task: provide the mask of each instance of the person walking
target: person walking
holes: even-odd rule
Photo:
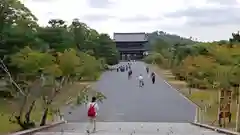
[[[149,73],[149,67],[146,67],[146,72]]]
[[[139,87],[143,87],[144,85],[143,77],[141,73],[138,77],[139,83]]]
[[[92,131],[92,133],[96,132],[96,121],[97,113],[99,109],[99,107],[96,101],[96,97],[92,97],[91,103],[90,101],[87,106],[88,111],[89,125],[87,127],[87,132],[89,135]]]
[[[132,71],[131,68],[128,72],[128,79],[131,79],[132,75]]]
[[[152,84],[156,83],[155,82],[155,73],[153,71],[151,74]]]

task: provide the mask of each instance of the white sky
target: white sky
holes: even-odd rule
[[[111,35],[115,32],[150,32],[158,30],[176,34],[187,37],[193,37],[203,41],[208,41],[226,39],[230,37],[232,32],[237,32],[240,27],[240,4],[234,0],[25,0],[24,3],[36,16],[39,20],[39,25],[46,25],[49,19],[53,19],[60,18],[69,22],[74,18],[78,18],[92,28],[93,28],[100,32],[107,33]]]

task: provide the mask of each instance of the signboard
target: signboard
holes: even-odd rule
[[[220,111],[225,111],[230,112],[231,107],[232,95],[232,91],[228,90],[229,91],[225,90],[221,90],[220,93],[221,93],[220,96]]]
[[[222,123],[221,121],[223,118],[224,124],[223,122],[224,126],[225,127],[226,122],[226,118],[228,118],[230,123],[231,119],[231,107],[232,95],[232,91],[228,90],[221,90],[219,96],[219,104],[220,102],[219,110],[219,117],[218,115],[219,120],[219,124],[221,127]]]

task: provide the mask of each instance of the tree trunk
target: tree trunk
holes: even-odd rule
[[[17,123],[23,130],[26,129],[27,129],[24,124],[21,120],[21,117],[19,116],[15,116],[15,118],[17,122]]]
[[[28,98],[28,95],[23,97],[23,102],[20,108],[19,114],[16,116],[15,117],[16,120],[19,126],[23,129],[27,129],[26,125],[25,125],[23,121],[22,123],[22,118],[25,108]]]
[[[25,108],[28,98],[28,96],[24,96],[23,99],[24,97],[23,102],[20,109],[19,116],[21,118],[23,114]],[[20,118],[20,120],[21,120],[21,119]]]
[[[67,79],[64,77],[63,76],[60,82],[59,86],[58,86],[55,88],[53,93],[50,99],[48,100],[44,98],[45,99],[43,99],[46,104],[46,105],[43,116],[42,117],[41,121],[40,126],[44,126],[46,123],[47,118],[49,109],[49,107],[52,103],[54,99],[60,91],[61,90],[63,86],[66,82]]]
[[[25,96],[23,100],[24,100],[22,105],[20,109],[19,115],[17,116],[15,116],[15,118],[18,124],[23,130],[28,129],[35,127],[35,123],[33,122],[31,122],[30,117],[32,111],[35,104],[35,101],[33,101],[28,111],[25,115],[25,120],[22,119],[24,119],[23,116],[24,111],[26,106],[26,104],[28,100],[28,96]]]
[[[48,109],[49,111],[48,106],[44,111],[44,113],[41,120],[40,126],[42,126],[46,125],[47,116],[48,114]]]
[[[34,100],[29,108],[29,109],[25,116],[25,122],[27,123],[31,123],[31,118],[30,120],[31,113],[33,109],[33,108],[35,105],[36,100]]]

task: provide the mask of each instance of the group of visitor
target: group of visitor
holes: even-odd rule
[[[144,85],[144,81],[143,76],[141,73],[138,77],[139,83],[139,87],[143,87]],[[155,74],[153,71],[150,76],[152,83],[153,85],[155,82]],[[148,75],[149,73],[149,67],[146,67],[146,71]]]
[[[150,76],[151,80],[152,80],[152,84],[156,83],[155,82],[155,73],[153,71]],[[147,74],[149,74],[149,67],[146,67]]]
[[[129,63],[126,65],[121,65],[116,68],[117,72],[121,71],[122,72],[123,72],[131,70],[131,64]]]
[[[96,119],[97,113],[99,109],[99,107],[96,101],[96,97],[92,97],[92,99],[90,103],[88,103],[87,107],[88,111],[88,115],[90,123],[89,124],[87,127],[87,132],[88,134],[96,132]],[[120,72],[128,71],[128,79],[130,79],[133,73],[132,71],[131,64],[131,63],[126,64],[128,65],[122,65],[118,67],[117,68],[117,72],[122,71]],[[143,87],[144,85],[144,79],[142,74],[140,74],[137,78],[139,82],[139,87]],[[155,74],[154,72],[150,72],[152,73],[149,75],[151,79],[153,85],[155,82]],[[146,67],[146,71],[148,75],[149,73],[149,67]]]

